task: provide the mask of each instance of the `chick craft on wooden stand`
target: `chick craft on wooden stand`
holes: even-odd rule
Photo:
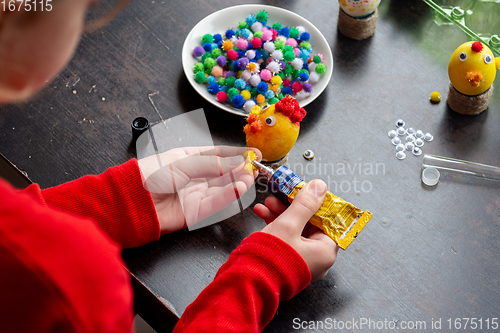
[[[494,58],[493,54],[487,46],[478,41],[471,41],[463,44],[457,48],[451,57],[448,69],[449,77],[451,82],[448,94],[448,105],[455,111],[462,114],[471,115],[479,114],[487,108],[493,93],[493,87],[492,85],[496,75],[496,70],[500,68],[500,57]]]
[[[338,27],[339,31],[344,35],[352,39],[361,40],[371,37],[375,32],[378,15],[378,7],[380,3],[380,0],[339,0],[340,10],[339,9]]]
[[[246,135],[247,146],[257,148],[262,152],[262,161],[274,168],[284,165],[287,161],[288,153],[294,145],[298,137],[300,128],[300,123],[306,114],[305,110],[299,106],[298,102],[292,97],[287,95],[278,102],[263,109],[256,106],[247,119],[248,124],[243,128]]]

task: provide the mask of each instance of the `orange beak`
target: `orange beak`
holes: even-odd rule
[[[483,76],[481,72],[473,71],[475,72],[467,72],[466,77],[466,78],[472,86],[477,87],[483,79]]]

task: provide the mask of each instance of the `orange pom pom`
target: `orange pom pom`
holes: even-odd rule
[[[260,94],[258,95],[257,95],[256,99],[258,104],[261,104],[265,102],[265,98],[264,95]]]

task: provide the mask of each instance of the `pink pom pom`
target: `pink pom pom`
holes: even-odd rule
[[[260,48],[262,44],[262,40],[260,38],[256,37],[254,37],[251,42],[254,49],[255,48]]]
[[[296,40],[292,38],[288,38],[286,44],[287,45],[289,45],[295,48],[297,46],[297,42]]]
[[[265,32],[269,30],[267,27],[263,26],[261,31],[264,33]]]
[[[264,32],[262,36],[262,38],[264,41],[268,41],[272,40],[273,35],[271,31],[267,30],[269,31]]]
[[[293,91],[296,93],[302,90],[303,89],[301,84],[297,81],[293,83],[292,86]]]
[[[322,63],[323,61],[324,63],[324,56],[322,54],[318,53],[317,55],[320,57]]]
[[[242,38],[238,38],[237,45],[238,49],[243,50],[245,50],[248,46],[248,42],[247,40]]]
[[[217,94],[217,99],[221,102],[223,103],[227,101],[228,97],[226,92],[222,91],[219,91]]]
[[[272,73],[267,69],[263,69],[260,74],[262,80],[265,81],[270,81],[272,77]]]
[[[272,61],[273,61],[272,57],[268,57],[266,60],[266,65],[270,63]]]
[[[300,49],[299,48],[295,48],[293,49],[295,56],[295,57],[299,57],[300,51]]]
[[[227,57],[231,60],[236,60],[238,57],[238,53],[232,49],[227,51]]]

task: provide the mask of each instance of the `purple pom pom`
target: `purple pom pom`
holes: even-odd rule
[[[244,57],[240,59],[239,58],[238,64],[241,69],[246,69],[246,67],[249,63],[249,59],[245,57]]]
[[[234,71],[228,71],[225,76],[226,78],[231,76],[235,77],[236,75]]]
[[[201,57],[204,53],[205,52],[202,46],[196,46],[193,50],[193,56],[197,57]]]
[[[286,63],[283,61],[278,62],[280,63],[281,70],[284,70],[286,67]]]
[[[312,92],[312,85],[310,83],[306,82],[304,82],[302,86],[304,91],[308,93]]]
[[[216,62],[218,66],[223,67],[225,66],[226,62],[226,57],[225,57],[221,55],[222,56],[217,57]]]

